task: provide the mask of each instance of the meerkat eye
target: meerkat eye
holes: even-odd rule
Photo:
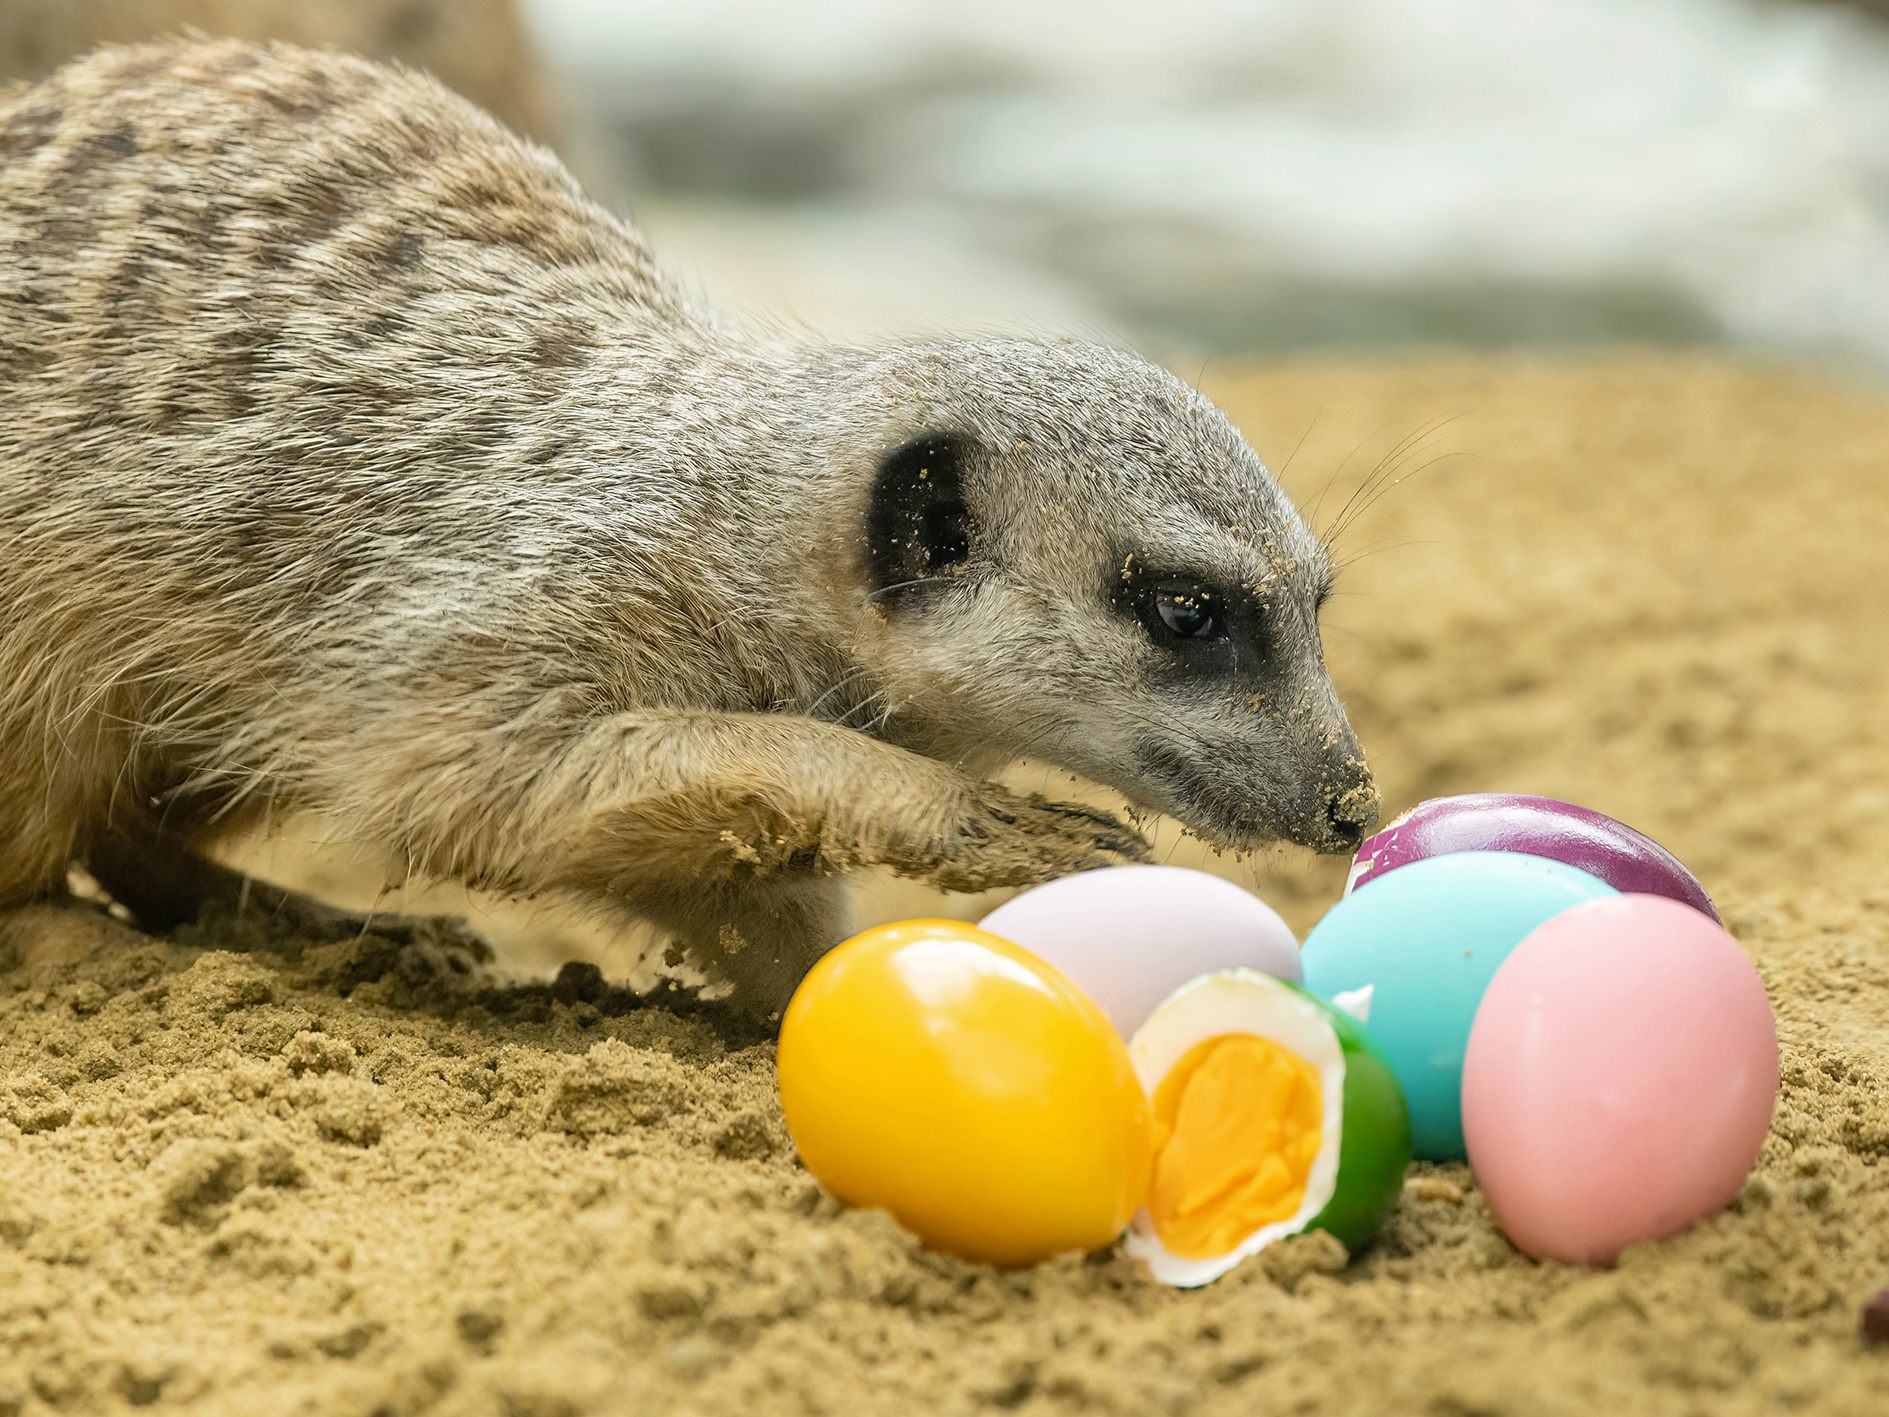
[[[1225,639],[1229,632],[1227,600],[1222,594],[1210,586],[1184,578],[1160,577],[1144,583],[1135,599],[1135,608],[1145,629],[1156,642],[1174,647],[1204,645]]]
[[[1211,650],[1230,641],[1236,617],[1230,596],[1210,582],[1184,573],[1166,573],[1148,568],[1134,552],[1124,555],[1111,575],[1110,599],[1117,610],[1134,618],[1154,643],[1174,651],[1192,653]]]
[[[1217,613],[1209,593],[1193,588],[1181,591],[1159,590],[1155,596],[1156,613],[1167,630],[1179,638],[1200,639],[1212,637],[1219,628]]]

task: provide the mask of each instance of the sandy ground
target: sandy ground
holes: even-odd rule
[[[1445,418],[1408,461],[1429,466],[1347,534],[1347,550],[1400,543],[1353,566],[1331,616],[1332,657],[1393,808],[1437,792],[1511,787],[1572,797],[1633,820],[1695,864],[1766,976],[1784,1033],[1784,1093],[1761,1166],[1733,1211],[1599,1273],[1536,1266],[1506,1246],[1462,1168],[1420,1168],[1378,1244],[1351,1260],[1317,1237],[1284,1245],[1206,1292],[1171,1293],[1110,1256],[1001,1276],[923,1253],[881,1215],[839,1212],[796,1165],[775,1105],[770,1047],[686,995],[647,1003],[573,974],[561,989],[470,982],[376,939],[319,948],[207,930],[89,953],[83,935],[15,921],[0,949],[0,1415],[126,1410],[260,1413],[935,1412],[1585,1414],[1882,1413],[1889,1356],[1858,1341],[1858,1306],[1889,1279],[1889,763],[1883,546],[1889,518],[1889,401],[1772,373],[1625,356],[1586,364],[1454,361],[1210,369],[1205,380],[1277,466],[1320,415],[1284,475],[1307,502],[1335,475],[1321,521],[1401,437]],[[1343,868],[1279,855],[1219,867],[1266,892],[1303,928],[1336,895]],[[867,913],[916,908],[914,895],[878,892]]]

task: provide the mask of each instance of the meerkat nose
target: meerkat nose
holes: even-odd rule
[[[1344,809],[1335,803],[1329,806],[1327,812],[1327,826],[1332,850],[1340,852],[1351,852],[1361,846],[1367,832],[1362,824],[1348,819],[1342,815]]]
[[[1330,800],[1326,808],[1326,822],[1331,838],[1331,849],[1337,851],[1355,851],[1379,822],[1379,797],[1373,785],[1367,778]]]

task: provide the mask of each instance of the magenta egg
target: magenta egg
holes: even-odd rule
[[[1469,1162],[1498,1223],[1518,1248],[1538,1258],[1574,1263],[1608,1263],[1628,1244],[1667,1237],[1730,1203],[1755,1163],[1772,1119],[1780,1076],[1776,1021],[1758,973],[1729,933],[1697,911],[1664,897],[1629,894],[1584,902],[1552,918],[1530,933],[1496,971],[1477,1012],[1465,1054],[1462,1102]]]
[[[1509,851],[1561,861],[1601,879],[1621,892],[1660,895],[1688,904],[1717,922],[1719,915],[1698,879],[1670,852],[1632,827],[1591,809],[1545,797],[1522,794],[1481,793],[1437,798],[1421,803],[1366,840],[1354,858],[1347,893],[1403,865],[1436,856],[1467,851]]]

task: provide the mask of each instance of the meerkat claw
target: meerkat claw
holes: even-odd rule
[[[970,892],[1034,884],[1076,871],[1149,860],[1149,848],[1145,838],[1110,814],[1081,805],[1054,801],[1041,795],[1019,795],[988,788],[993,793],[957,822],[933,865],[921,874],[947,889]]]

